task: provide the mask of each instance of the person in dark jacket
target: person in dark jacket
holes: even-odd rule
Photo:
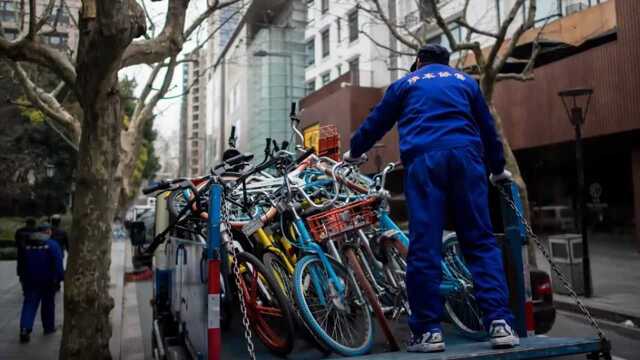
[[[473,276],[475,293],[493,347],[512,347],[520,342],[510,325],[514,318],[508,307],[508,294],[500,250],[494,236],[488,208],[488,193],[485,162],[490,172],[492,182],[510,178],[510,173],[506,171],[502,143],[496,131],[494,121],[477,82],[467,74],[448,66],[450,54],[443,46],[428,45],[419,51],[412,72],[390,85],[383,98],[351,138],[351,150],[344,155],[345,161],[361,161],[365,153],[397,123],[401,156],[405,171],[405,189],[410,221],[410,243],[407,260],[406,282],[411,312],[409,323],[413,335],[409,342],[408,351],[422,352],[443,351],[445,347],[440,324],[443,313],[443,302],[439,292],[441,278],[441,245],[445,216],[449,209],[454,216],[455,227],[465,259]]]
[[[55,214],[51,217],[52,233],[51,238],[56,241],[60,245],[61,249],[68,252],[69,250],[68,246],[69,244],[69,239],[66,231],[61,228],[61,215]]]
[[[24,343],[29,341],[38,307],[41,306],[41,316],[45,335],[55,332],[55,294],[59,291],[61,282],[64,276],[62,251],[57,242],[51,239],[51,225],[45,223],[38,227],[38,232],[32,234],[31,238],[25,242],[23,258],[19,270],[24,291],[24,297],[20,322],[20,341]]]
[[[29,217],[26,221],[24,226],[16,230],[14,238],[15,238],[17,253],[17,274],[22,285],[21,263],[24,261],[23,256],[24,252],[24,248],[26,241],[30,239],[31,235],[37,231],[35,219]]]

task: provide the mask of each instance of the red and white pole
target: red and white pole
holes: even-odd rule
[[[221,298],[220,275],[220,260],[209,260],[208,263],[208,342],[208,360],[219,360],[221,357],[221,340],[220,317],[220,305]]]

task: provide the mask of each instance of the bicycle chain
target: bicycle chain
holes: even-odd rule
[[[241,277],[237,257],[237,250],[233,244],[234,243],[229,243],[233,238],[229,224],[229,219],[227,210],[227,206],[223,203],[221,207],[222,221],[223,230],[227,235],[227,240],[225,244],[226,248],[231,252],[232,258],[232,265],[236,286],[239,293],[240,307],[242,314],[242,321],[244,329],[244,335],[247,345],[247,350],[251,359],[256,360],[255,347],[252,338],[252,334],[245,301],[240,278]]]
[[[594,328],[598,334],[598,337],[602,340],[606,339],[604,332],[599,326],[597,322],[590,313],[588,309],[584,305],[565,277],[563,273],[558,269],[556,264],[552,260],[551,256],[535,233],[533,231],[530,225],[520,210],[501,185],[495,185],[509,206],[515,213],[524,226],[529,238],[534,240],[535,244],[549,263],[551,268],[561,281],[563,286],[569,293],[590,324],[592,328]]]

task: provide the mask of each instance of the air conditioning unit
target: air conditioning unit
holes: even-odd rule
[[[581,11],[587,8],[588,4],[584,2],[575,2],[577,3],[570,4],[565,7],[565,15],[567,16]]]

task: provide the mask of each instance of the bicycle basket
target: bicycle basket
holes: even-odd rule
[[[377,218],[374,208],[374,201],[371,199],[365,199],[349,204],[345,206],[330,210],[311,216],[306,219],[310,232],[316,241],[322,242],[328,238],[359,229],[377,223]]]

